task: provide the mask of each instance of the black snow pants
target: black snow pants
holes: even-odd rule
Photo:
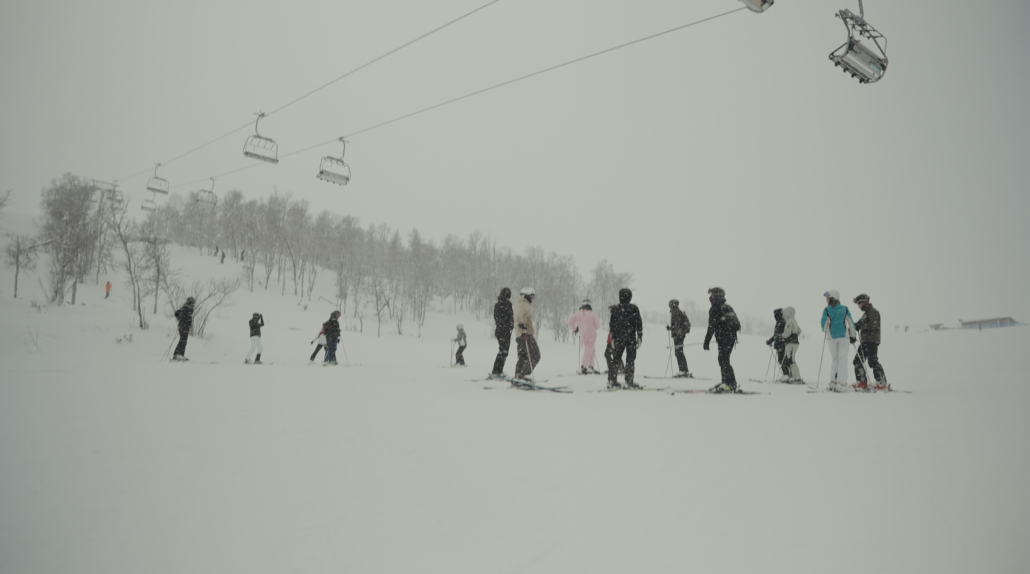
[[[319,352],[323,347],[323,345],[322,344],[318,344],[315,349],[310,358],[310,361],[314,361],[316,357]]]
[[[516,339],[517,353],[518,359],[516,367],[515,377],[520,377],[524,378],[530,375],[539,363],[541,356],[539,348],[535,339],[532,335],[522,335]]]
[[[721,382],[736,385],[735,374],[730,362],[730,356],[733,350],[735,342],[735,338],[731,338],[723,339],[717,338],[718,352],[718,361],[721,372]]]
[[[878,344],[874,343],[863,342],[860,345],[853,362],[857,382],[864,382],[868,383],[867,373],[862,363],[863,359],[868,362],[869,366],[872,368],[874,377],[877,382],[884,383],[886,382],[884,370],[877,357],[878,348]]]
[[[613,346],[610,358],[608,362],[608,381],[613,383],[617,381],[617,377],[623,354],[625,352],[624,374],[626,383],[632,383],[634,377],[637,340],[624,341],[613,338]]]
[[[511,332],[495,333],[498,342],[499,350],[494,363],[492,374],[498,375],[502,374],[505,366],[507,356],[509,352],[511,340]]]
[[[790,362],[785,361],[785,357],[786,353],[785,345],[779,345],[774,347],[776,351],[777,357],[778,362],[784,375],[789,377],[791,375]]]
[[[465,365],[463,357],[463,352],[467,345],[461,345],[457,350],[455,357],[455,365]]]
[[[179,341],[172,356],[184,356],[186,348],[189,331],[179,331]]]
[[[679,369],[680,372],[687,372],[688,370],[687,362],[683,350],[683,344],[685,339],[685,335],[680,336],[674,335],[672,337],[675,349],[675,354]]]

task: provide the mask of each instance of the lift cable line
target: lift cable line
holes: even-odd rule
[[[388,125],[483,93],[539,75],[598,56],[690,27],[748,9],[746,6],[689,23],[581,57],[512,79],[403,115],[366,128],[291,152],[279,157],[285,158],[302,153]],[[238,168],[218,175],[219,178],[255,167],[265,162],[260,162]],[[175,188],[195,184],[206,180],[202,179],[174,186]]]
[[[263,115],[267,117],[292,105],[341,80],[395,53],[443,29],[502,0],[491,0],[485,4],[422,35],[358,67],[271,111]],[[161,163],[166,165],[193,153],[253,125],[253,121],[248,122],[173,158]],[[148,168],[121,179],[120,181],[131,179],[150,172],[152,168]]]

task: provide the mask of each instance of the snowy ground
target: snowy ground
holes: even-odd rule
[[[885,333],[880,356],[894,386],[913,394],[808,394],[805,388],[743,383],[755,396],[586,392],[604,386],[602,377],[561,377],[575,368],[577,347],[543,338],[539,376],[574,388],[573,394],[520,392],[482,381],[496,350],[487,325],[468,315],[431,313],[420,340],[409,323],[403,336],[366,318],[364,333],[343,334],[351,367],[308,367],[309,343],[332,307],[270,292],[238,293],[237,304],[218,313],[209,339],[189,341],[190,364],[158,363],[170,342],[171,321],[159,316],[149,331],[135,329],[121,279],[107,301],[96,285],[80,287],[80,305],[37,312],[30,307],[36,276],[22,276],[23,298],[11,299],[12,273],[3,272],[0,305],[0,573],[235,572],[584,572],[1030,572],[1030,513],[1027,404],[1030,397],[1022,355],[1030,345],[1030,329],[1023,327],[979,332]],[[760,337],[745,337],[733,358],[739,380],[764,377],[769,354]],[[668,359],[664,328],[648,325],[637,373],[661,375]],[[248,346],[247,318],[256,310],[265,314],[266,367],[241,365]],[[237,269],[177,248],[173,263],[196,277],[234,274]],[[469,333],[468,369],[448,369],[449,340],[459,320]],[[805,378],[814,380],[819,362],[819,339],[804,339],[798,358]],[[718,377],[715,352],[687,351],[692,370],[702,377]],[[806,306],[794,300],[802,328],[817,332],[820,298]],[[699,380],[674,386],[700,389],[714,383]],[[700,342],[704,330],[696,326],[686,343]],[[324,275],[316,292],[331,290]]]

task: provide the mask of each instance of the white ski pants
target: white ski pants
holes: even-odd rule
[[[827,341],[831,358],[830,367],[831,380],[841,384],[846,385],[848,381],[849,362],[848,361],[849,347],[850,343],[847,337],[832,338]]]
[[[260,336],[251,336],[251,344],[245,360],[249,361],[256,348],[257,354],[260,355],[263,353],[263,347]]]
[[[788,366],[790,370],[792,379],[799,380],[801,379],[800,369],[796,361],[796,354],[799,347],[799,343],[790,343],[785,345],[784,364]]]

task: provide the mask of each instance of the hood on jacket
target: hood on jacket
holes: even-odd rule
[[[622,288],[619,292],[619,300],[621,304],[629,304],[632,298],[632,293],[630,289],[626,288]]]
[[[786,307],[782,309],[782,316],[784,320],[790,320],[794,318],[795,314],[795,309],[792,307]]]
[[[511,298],[511,290],[507,287],[502,288],[498,297],[498,300],[507,300]]]
[[[725,296],[712,296],[710,300],[713,307],[723,305],[726,301]]]
[[[783,314],[783,309],[776,309],[773,311],[774,317],[777,321],[780,321],[784,319]]]

